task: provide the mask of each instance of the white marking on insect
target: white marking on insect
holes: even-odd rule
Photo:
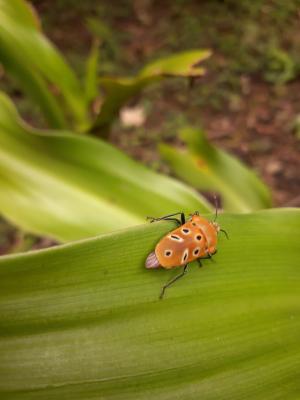
[[[167,237],[174,241],[183,242],[184,240],[184,239],[177,235],[173,234],[172,234]]]
[[[189,250],[188,248],[184,250],[181,262],[182,263],[186,262],[187,258],[188,258]]]

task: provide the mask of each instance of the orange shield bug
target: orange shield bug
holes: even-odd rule
[[[178,228],[170,232],[160,240],[156,246],[154,251],[149,254],[146,260],[145,267],[150,269],[161,267],[167,269],[171,269],[179,266],[183,266],[183,271],[178,275],[164,285],[160,294],[160,299],[162,299],[166,289],[185,274],[189,263],[196,259],[201,267],[200,258],[211,258],[217,251],[218,232],[223,231],[228,239],[226,231],[220,228],[219,224],[215,222],[217,215],[217,208],[216,211],[216,216],[214,221],[210,221],[201,216],[196,212],[191,215],[190,219],[186,222],[184,213],[179,213],[171,214],[158,218],[150,218],[151,222],[163,220],[173,220],[180,224]],[[180,215],[180,220],[174,217]]]

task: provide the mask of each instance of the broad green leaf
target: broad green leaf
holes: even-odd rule
[[[164,144],[160,145],[160,151],[161,155],[178,177],[200,190],[217,191],[222,195],[223,205],[227,211],[246,212],[253,210],[270,207],[271,203],[270,194],[267,188],[256,175],[256,174],[244,165],[236,158],[212,145],[206,138],[204,132],[198,129],[190,128],[186,128],[181,131],[180,136],[187,145],[187,150],[179,150]]]
[[[144,269],[145,259],[161,236],[174,227],[170,222],[154,223],[42,251],[0,259],[0,397],[6,400],[56,399],[189,400],[251,400],[298,399],[300,389],[300,309],[299,298],[300,288],[299,249],[300,210],[282,209],[259,212],[251,214],[221,215],[218,222],[229,232],[230,240],[221,235],[214,263],[206,259],[201,269],[195,264],[191,265],[188,274],[169,289],[164,300],[157,300],[161,286],[179,271],[149,270]]]
[[[205,74],[205,69],[197,64],[207,59],[212,53],[208,50],[192,50],[173,55],[153,62],[140,71],[136,77],[123,77],[119,78],[113,77],[100,78],[100,84],[104,90],[105,94],[105,98],[100,112],[92,129],[96,132],[101,133],[108,131],[109,127],[112,122],[113,118],[117,115],[119,110],[129,98],[140,92],[145,86],[168,77],[185,77],[189,78],[201,76]]]
[[[81,238],[143,222],[147,215],[157,215],[192,210],[208,211],[212,208],[195,191],[172,179],[154,172],[139,164],[106,142],[61,131],[39,131],[31,128],[20,120],[12,103],[4,94],[0,95],[0,212],[15,223],[30,231],[48,235],[63,241]]]
[[[61,55],[39,29],[37,18],[33,15],[32,10],[28,4],[22,0],[0,0],[0,60],[7,69],[7,72],[11,74],[17,79],[20,84],[25,83],[24,90],[38,102],[44,95],[45,97],[41,106],[49,122],[53,124],[53,113],[57,119],[55,127],[60,126],[62,117],[57,110],[58,105],[54,105],[54,98],[51,94],[45,95],[45,84],[49,82],[54,85],[61,93],[73,117],[79,126],[82,127],[86,124],[85,103],[82,97],[80,84],[71,68],[67,64]],[[24,82],[24,75],[28,77],[34,83],[31,91],[29,82]],[[47,102],[50,97],[49,109],[47,111]],[[41,89],[41,78],[45,82]]]

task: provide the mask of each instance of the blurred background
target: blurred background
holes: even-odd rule
[[[202,129],[212,144],[234,155],[257,173],[270,189],[274,207],[300,206],[300,160],[299,151],[300,129],[300,0],[246,0],[242,1],[226,0],[191,1],[186,0],[158,1],[151,0],[117,1],[86,0],[82,2],[67,0],[33,0],[33,4],[40,19],[44,33],[59,49],[80,78],[85,74],[86,61],[94,42],[99,46],[99,61],[96,73],[105,76],[135,76],[148,62],[182,51],[193,49],[210,49],[213,55],[203,63],[206,69],[206,75],[192,79],[171,79],[148,86],[143,92],[131,97],[120,110],[120,118],[115,120],[109,133],[108,141],[132,157],[152,169],[172,176],[173,172],[169,165],[163,161],[157,149],[158,144],[162,142],[180,148],[183,144],[177,133],[184,127],[192,125]],[[0,224],[0,253],[4,254],[52,245],[57,242],[42,235],[34,235],[17,228],[2,217]],[[39,111],[10,77],[1,68],[0,75],[0,89],[9,94],[24,119],[34,127],[49,128],[48,124]],[[93,107],[100,107],[95,100]]]

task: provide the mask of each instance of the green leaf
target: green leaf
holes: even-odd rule
[[[20,120],[13,105],[5,95],[0,93],[0,211],[8,218],[29,231],[48,235],[63,241],[86,237],[143,222],[147,215],[154,216],[173,212],[193,210],[207,211],[211,209],[207,202],[193,190],[175,180],[152,171],[134,161],[106,142],[61,131],[39,131],[31,128]]]
[[[267,188],[256,175],[256,174],[240,162],[239,160],[209,143],[205,136],[204,132],[198,129],[190,128],[186,128],[181,131],[180,136],[182,140],[186,142],[188,147],[187,151],[182,151],[164,144],[160,145],[160,151],[161,155],[178,177],[200,190],[217,191],[222,195],[223,205],[227,211],[246,212],[271,206],[270,194]]]
[[[131,97],[137,94],[145,87],[150,84],[161,80],[168,77],[182,77],[191,78],[201,76],[205,74],[205,69],[197,64],[207,59],[212,53],[208,50],[192,50],[173,55],[153,62],[140,71],[136,77],[123,77],[119,78],[113,77],[100,78],[100,84],[103,88],[105,93],[105,98],[100,112],[92,129],[96,132],[104,133],[108,131],[110,125],[120,109],[126,102]]]
[[[145,259],[160,237],[174,227],[171,222],[154,223],[75,243],[37,252],[0,258],[0,395],[4,400],[57,399],[124,399],[247,400],[298,399],[300,387],[300,329],[299,296],[300,288],[299,249],[300,211],[295,209],[281,209],[248,214],[220,215],[219,223],[229,232],[230,240],[221,235],[214,263],[206,259],[201,269],[192,263],[188,274],[167,291],[164,301],[157,300],[160,288],[176,271],[144,269]]]
[[[200,63],[205,60],[211,56],[211,50],[191,50],[189,51],[183,52],[162,58],[151,63],[147,66],[142,69],[139,75],[140,78],[146,78],[153,79],[154,77],[161,78],[165,76],[198,77],[204,75],[206,71],[202,66],[199,66]]]
[[[36,103],[40,108],[49,124],[54,128],[65,128],[67,124],[64,114],[54,95],[49,91],[48,86],[40,76],[33,70],[29,67],[26,67],[16,55],[11,54],[9,47],[5,48],[3,41],[0,45],[0,60],[6,69],[15,79],[23,89]]]
[[[17,79],[20,84],[24,84],[23,89],[38,103],[44,97],[42,101],[41,107],[49,121],[56,127],[60,127],[63,120],[63,115],[57,110],[58,106],[55,102],[55,98],[50,92],[46,94],[46,84],[49,82],[57,87],[55,88],[60,91],[73,117],[80,128],[86,124],[85,105],[79,82],[71,68],[67,64],[63,57],[40,31],[37,18],[28,4],[22,0],[0,0],[0,60],[7,69],[7,72],[11,74]],[[30,82],[23,79],[29,76]],[[51,99],[48,105],[49,109],[47,109],[47,102]]]
[[[93,101],[96,97],[98,93],[98,74],[99,52],[99,43],[96,39],[92,46],[86,65],[85,88],[85,95],[87,104]]]

